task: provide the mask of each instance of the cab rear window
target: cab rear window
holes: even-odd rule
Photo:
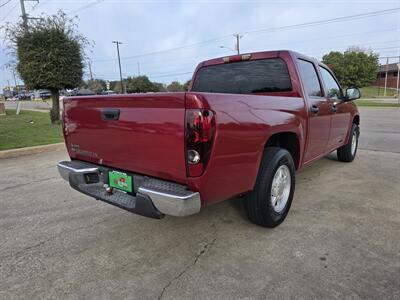
[[[198,70],[192,89],[192,91],[199,92],[221,93],[242,94],[265,93],[292,91],[292,87],[290,78],[286,63],[280,58],[267,59],[247,61],[243,61],[223,64],[204,67]]]

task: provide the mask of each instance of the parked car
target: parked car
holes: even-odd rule
[[[76,90],[75,93],[76,96],[82,96],[97,95],[94,92],[88,89],[78,89],[80,90]]]
[[[117,95],[117,92],[116,92],[112,90],[106,90],[102,92],[102,95]]]
[[[287,215],[292,202],[295,186],[295,171],[335,150],[339,161],[352,162],[356,155],[358,144],[360,117],[353,100],[361,96],[358,88],[348,88],[344,94],[338,82],[327,66],[301,54],[289,51],[271,51],[224,57],[201,62],[196,69],[188,92],[77,97],[64,98],[63,126],[65,141],[71,161],[59,162],[58,167],[61,176],[69,182],[72,188],[100,200],[135,213],[149,217],[161,218],[165,215],[186,216],[198,213],[204,206],[237,196],[243,197],[249,218],[255,223],[267,227],[278,226]]]
[[[29,92],[27,92],[23,91],[23,92],[18,93],[17,98],[19,100],[31,100],[31,96]]]
[[[34,92],[34,96],[35,98],[39,98],[43,100],[45,100],[51,98],[51,92],[48,90],[39,90]]]

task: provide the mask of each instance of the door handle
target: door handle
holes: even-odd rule
[[[316,114],[319,112],[319,107],[315,105],[312,105],[310,108],[310,112]]]
[[[331,110],[332,113],[336,113],[337,112],[337,108],[336,105],[332,105]]]
[[[119,120],[120,112],[120,110],[118,109],[103,109],[101,112],[101,116],[102,120],[107,120],[105,121],[112,120]]]

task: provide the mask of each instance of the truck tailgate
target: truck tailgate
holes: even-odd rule
[[[71,158],[95,163],[119,169],[143,174],[184,183],[186,182],[186,172],[184,146],[185,93],[159,93],[155,94],[146,94],[107,96],[74,97],[65,99],[63,116],[65,141]]]

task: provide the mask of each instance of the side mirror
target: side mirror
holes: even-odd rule
[[[350,87],[346,89],[345,97],[344,101],[350,101],[355,100],[361,97],[361,93],[359,89],[355,87]]]

